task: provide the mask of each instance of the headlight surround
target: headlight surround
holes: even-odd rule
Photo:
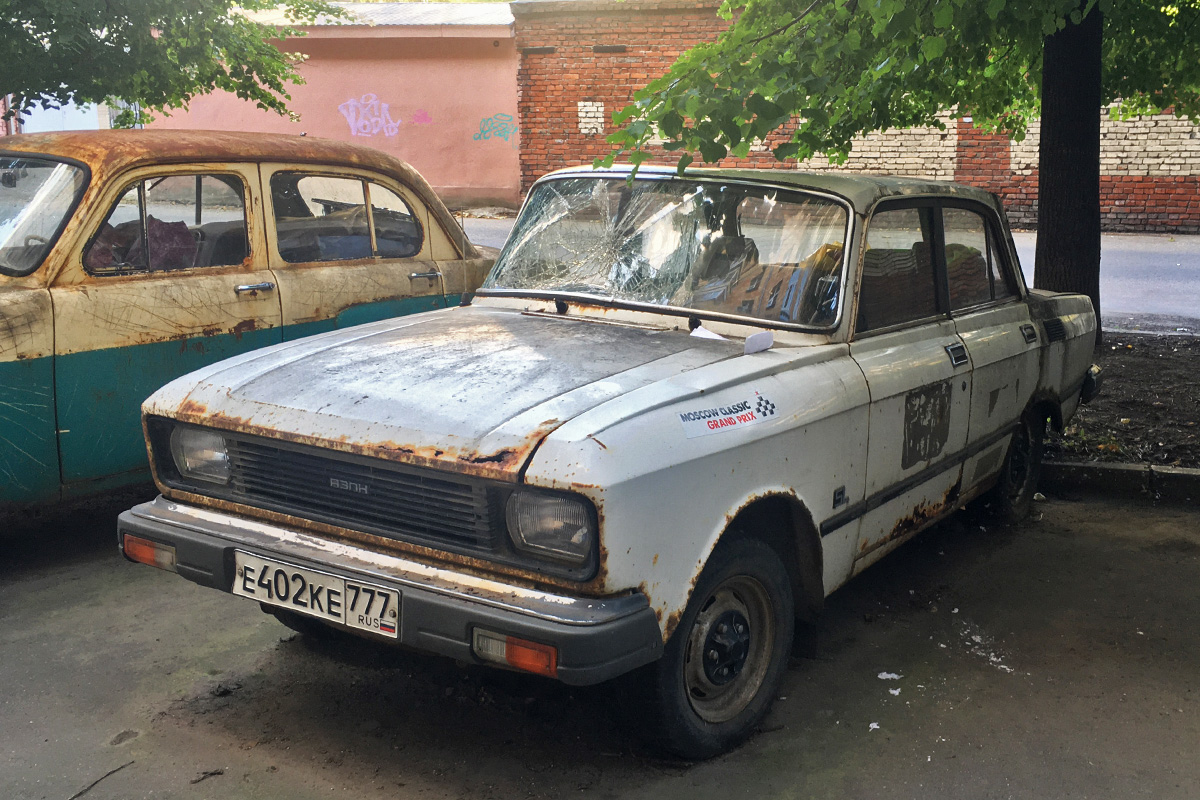
[[[230,470],[225,438],[219,433],[215,431],[187,426],[178,426],[172,429],[170,437],[170,450],[175,465],[181,477],[221,485],[229,484]]]
[[[515,547],[522,552],[541,558],[577,566],[587,561],[593,549],[596,536],[595,518],[587,501],[562,494],[525,490],[520,490],[511,494],[506,507],[506,518],[509,534]]]

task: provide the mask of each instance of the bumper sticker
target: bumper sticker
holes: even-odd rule
[[[743,400],[718,406],[681,412],[678,415],[685,434],[689,439],[725,431],[743,428],[763,421],[777,414],[775,403],[755,390],[752,395]]]

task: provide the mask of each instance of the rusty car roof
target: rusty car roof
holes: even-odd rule
[[[95,130],[11,135],[0,138],[0,151],[17,152],[72,159],[88,166],[94,178],[102,182],[117,174],[133,167],[203,161],[218,162],[282,162],[354,167],[395,175],[417,192],[451,237],[464,246],[464,257],[475,257],[474,248],[455,232],[458,226],[432,188],[416,169],[400,159],[373,148],[327,139],[289,134],[188,130]]]
[[[998,202],[990,192],[971,186],[922,178],[873,175],[843,171],[813,172],[779,169],[688,168],[682,178],[718,179],[722,178],[740,181],[772,184],[789,188],[815,190],[844,197],[859,213],[866,213],[875,202],[887,197],[929,195],[952,196],[975,200],[998,209]],[[612,173],[627,175],[632,167],[620,165],[609,168],[595,168],[585,166],[563,169],[550,173],[546,178],[557,178],[575,174],[586,175]],[[675,176],[677,172],[674,167],[644,165],[639,168],[639,174],[658,178]]]

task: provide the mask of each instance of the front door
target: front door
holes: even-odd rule
[[[856,330],[850,351],[866,377],[871,399],[868,438],[866,501],[854,572],[874,562],[931,519],[954,507],[961,484],[961,454],[967,438],[971,375],[969,358],[948,314],[935,254],[937,210],[931,202],[909,201],[877,209],[870,220],[862,259]]]
[[[177,376],[230,356],[280,341],[281,311],[272,273],[266,268],[264,231],[254,201],[258,169],[253,165],[190,165],[183,167],[145,169],[131,174],[104,197],[90,238],[50,287],[55,315],[55,378],[61,474],[68,491],[73,484],[111,477],[118,483],[145,470],[147,462],[140,422],[140,404],[150,393]]]
[[[386,318],[446,307],[443,272],[432,256],[429,213],[419,198],[399,185],[389,185],[379,176],[322,173],[316,170],[263,165],[264,192],[270,199],[271,263],[280,288],[285,340]]]

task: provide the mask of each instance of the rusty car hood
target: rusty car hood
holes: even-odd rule
[[[224,361],[173,381],[146,401],[144,413],[404,462],[514,481],[543,437],[570,419],[624,393],[723,359],[742,355],[742,342],[698,338],[676,331],[495,308],[467,307],[383,321],[279,345]]]

